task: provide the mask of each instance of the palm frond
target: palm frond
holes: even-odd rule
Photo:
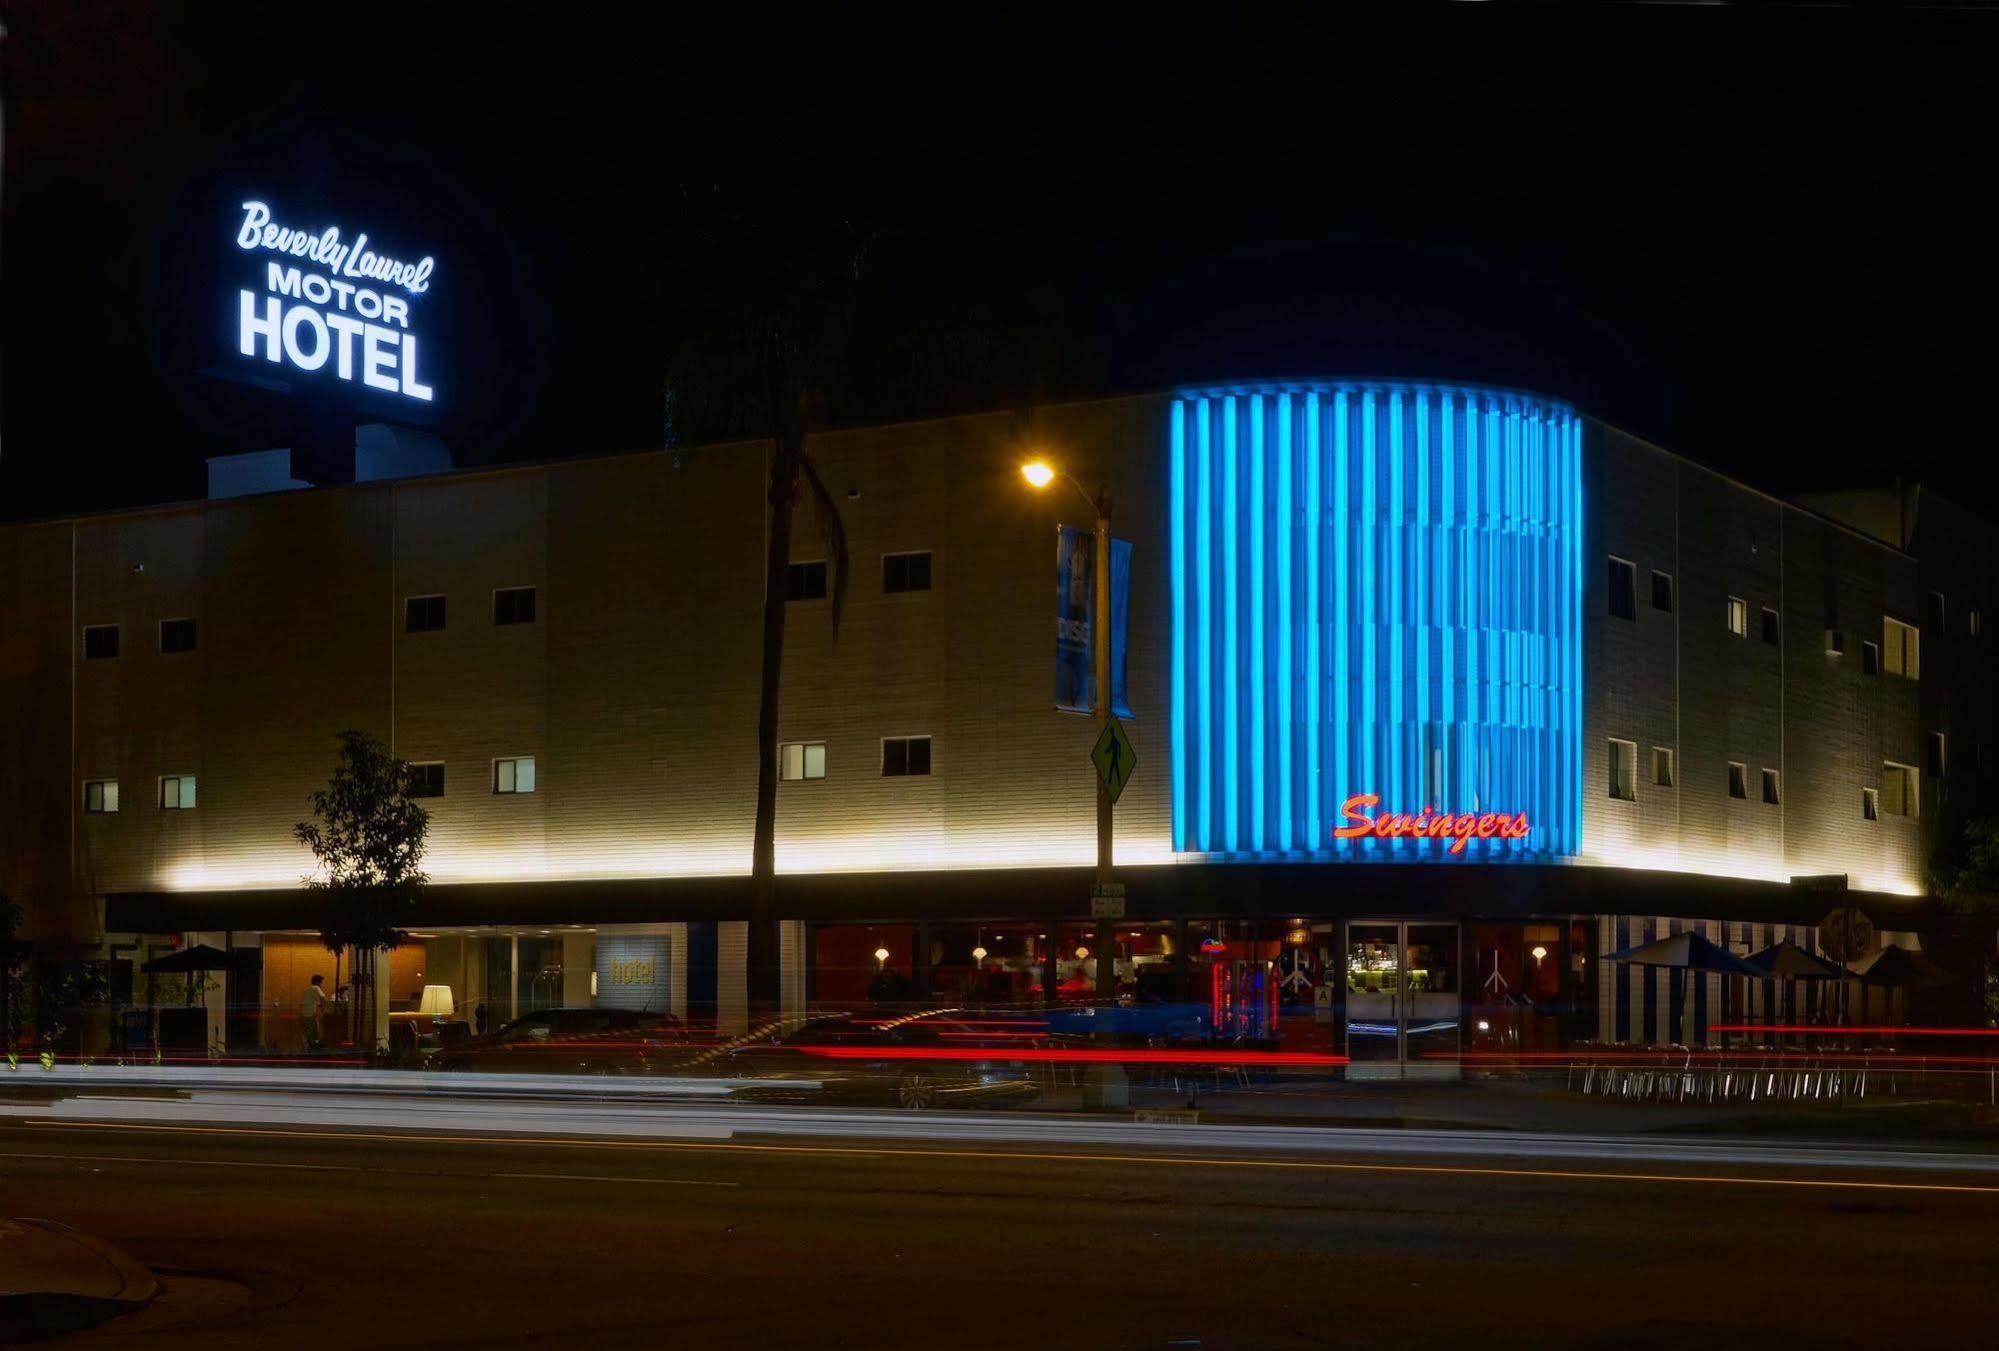
[[[830,618],[837,638],[849,584],[850,560],[846,530],[836,503],[809,455],[800,454],[800,468],[809,488],[815,523],[826,549],[832,572]]]

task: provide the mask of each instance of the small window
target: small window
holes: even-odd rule
[[[1607,789],[1609,798],[1621,800],[1635,800],[1635,771],[1636,743],[1612,738],[1608,742],[1608,774]]]
[[[446,628],[446,596],[439,594],[406,598],[405,630],[410,633],[442,631]],[[497,623],[497,599],[496,595],[496,619]]]
[[[532,587],[500,588],[494,592],[494,625],[513,625],[534,623],[536,616],[536,588]]]
[[[494,785],[493,790],[495,794],[528,794],[534,792],[536,783],[535,760],[531,757],[514,757],[494,760]]]
[[[190,617],[162,620],[159,625],[158,638],[160,654],[178,654],[196,651],[197,637],[196,621]]]
[[[1942,779],[1947,773],[1946,738],[1945,733],[1932,731],[1928,738],[1927,771],[1933,779]]]
[[[1610,616],[1628,620],[1636,620],[1635,588],[1635,564],[1612,556],[1608,561],[1608,603]]]
[[[1674,750],[1664,747],[1653,747],[1653,779],[1656,786],[1671,788],[1675,785]]]
[[[116,779],[87,781],[84,785],[84,811],[93,814],[116,813],[119,809],[119,784]]]
[[[1880,645],[1870,640],[1862,640],[1862,674],[1872,676],[1879,674],[1881,660],[1881,652]]]
[[[883,554],[883,591],[887,594],[931,590],[931,568],[932,556],[930,551]]]
[[[824,599],[827,594],[827,564],[823,561],[810,561],[789,563],[786,576],[786,599],[792,602]]]
[[[1761,770],[1761,787],[1762,801],[1769,805],[1780,805],[1779,783],[1779,775],[1778,770],[1766,767]]]
[[[1928,599],[1928,615],[1927,622],[1934,632],[1940,635],[1948,632],[1946,599],[1943,593],[1932,591]]]
[[[1982,611],[1977,608],[1972,608],[1966,611],[1966,632],[1968,637],[1977,638],[1982,634]]]
[[[1747,630],[1747,609],[1746,602],[1737,597],[1727,597],[1726,612],[1728,628],[1733,635],[1745,638]]]
[[[1919,800],[1917,774],[1914,767],[1884,761],[1880,799],[1883,814],[1893,817],[1915,817],[1919,810]]]
[[[1728,793],[1731,798],[1746,799],[1746,765],[1739,762],[1728,762]]]
[[[84,658],[88,660],[109,659],[117,658],[120,653],[120,632],[118,624],[85,626],[82,632]]]
[[[1761,636],[1764,643],[1774,646],[1779,645],[1781,636],[1781,626],[1779,614],[1776,610],[1766,607],[1761,610]]]
[[[926,736],[884,738],[882,742],[882,773],[885,777],[908,776],[928,776],[931,771],[931,738]]]
[[[1884,630],[1883,645],[1884,667],[1888,674],[1914,679],[1920,679],[1920,635],[1918,629],[1901,621],[1884,616]]]
[[[1879,790],[1872,788],[1863,788],[1862,793],[1863,799],[1862,803],[1863,819],[1870,821],[1878,821],[1880,817],[1880,801]]]
[[[162,776],[159,782],[159,805],[163,810],[187,810],[196,807],[196,778],[191,775]]]
[[[408,796],[415,798],[436,798],[445,795],[445,765],[441,762],[420,762],[410,764]]]
[[[1670,575],[1654,570],[1651,575],[1651,592],[1653,609],[1670,613],[1674,608],[1673,580]]]
[[[1836,628],[1827,628],[1825,636],[1825,647],[1826,655],[1830,657],[1838,657],[1843,655],[1845,651],[1845,637],[1843,631]]]
[[[780,745],[780,779],[786,781],[823,780],[826,776],[826,747],[824,742],[796,742]]]

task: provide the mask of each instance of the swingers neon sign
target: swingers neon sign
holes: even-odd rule
[[[433,400],[433,389],[419,380],[417,337],[411,330],[410,298],[428,291],[435,260],[427,256],[412,264],[369,249],[365,231],[347,243],[336,225],[315,233],[280,225],[265,202],[253,200],[242,203],[244,218],[234,243],[245,252],[267,251],[307,261],[323,271],[271,262],[265,263],[263,298],[249,288],[239,289],[238,352],[311,373],[331,366],[341,381],[356,380],[373,389],[424,402]],[[409,294],[386,294],[392,286]]]
[[[1369,793],[1349,796],[1342,805],[1342,816],[1350,823],[1334,827],[1333,835],[1340,840],[1367,837],[1386,839],[1448,840],[1448,853],[1462,853],[1470,839],[1526,839],[1532,830],[1527,813],[1436,813],[1427,808],[1418,814],[1388,813],[1373,817],[1367,813],[1380,804],[1380,795]]]

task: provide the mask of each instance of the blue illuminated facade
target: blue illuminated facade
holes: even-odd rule
[[[1300,381],[1181,390],[1169,410],[1172,596],[1173,840],[1177,852],[1243,859],[1525,861],[1573,855],[1581,848],[1583,511],[1580,418],[1562,403],[1499,389],[1392,381]],[[1344,801],[1359,793],[1380,795],[1370,814],[1527,813],[1532,830],[1524,839],[1470,838],[1457,854],[1441,839],[1334,838]]]

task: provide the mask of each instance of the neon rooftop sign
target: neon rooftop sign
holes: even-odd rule
[[[1427,807],[1417,814],[1391,813],[1373,816],[1368,812],[1381,804],[1379,794],[1367,793],[1347,797],[1340,812],[1350,824],[1336,826],[1332,833],[1337,839],[1374,838],[1389,840],[1408,838],[1420,841],[1448,840],[1448,853],[1462,853],[1470,839],[1526,839],[1532,831],[1527,813],[1438,813]]]
[[[280,224],[264,201],[242,202],[244,217],[234,243],[246,253],[269,252],[306,261],[312,268],[271,261],[265,264],[262,297],[248,287],[239,290],[238,351],[312,374],[331,368],[334,376],[381,392],[428,403],[435,392],[419,378],[417,338],[411,327],[411,299],[428,291],[435,260],[428,255],[413,264],[370,249],[365,231],[347,243],[337,225],[312,232]]]

